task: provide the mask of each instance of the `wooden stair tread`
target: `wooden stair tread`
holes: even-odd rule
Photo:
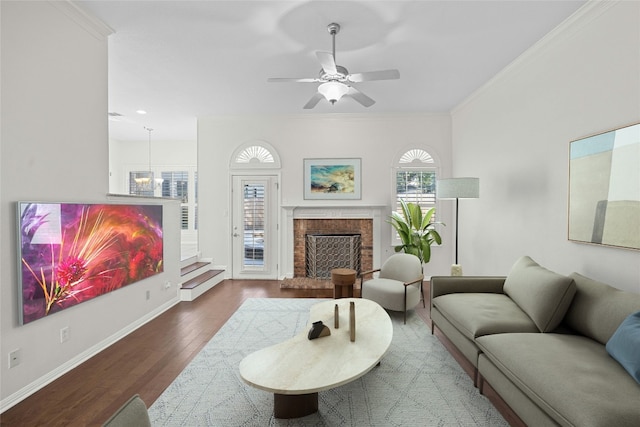
[[[210,262],[195,262],[193,263],[185,266],[181,268],[181,276],[184,276],[192,272],[205,266],[210,264]]]
[[[181,289],[193,289],[199,285],[216,276],[222,273],[225,270],[209,270],[193,278],[182,284]]]

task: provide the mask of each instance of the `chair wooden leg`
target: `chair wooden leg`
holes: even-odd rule
[[[424,296],[423,288],[423,284],[421,281],[420,286],[421,297],[423,304],[423,308],[426,308],[426,304]]]
[[[404,324],[406,324],[407,312],[407,289],[405,285],[404,292]]]

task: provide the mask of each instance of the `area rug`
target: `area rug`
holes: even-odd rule
[[[273,394],[253,388],[241,380],[238,369],[240,361],[248,354],[287,339],[307,329],[309,307],[324,299],[270,299],[254,298],[246,301],[149,409],[152,426],[420,426],[509,426],[488,400],[475,389],[472,382],[416,313],[410,312],[405,326],[400,313],[391,313],[394,331],[391,347],[378,366],[359,379],[337,388],[319,393],[319,412],[305,417],[291,420],[282,420],[273,418]]]

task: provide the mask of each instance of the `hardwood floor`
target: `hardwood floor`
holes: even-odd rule
[[[87,426],[100,425],[131,396],[138,393],[149,407],[247,298],[333,298],[333,290],[302,290],[280,289],[278,281],[253,281],[225,280],[193,302],[181,302],[150,322],[0,415],[0,425],[5,426]],[[426,310],[420,304],[416,311],[426,321],[425,327],[430,327],[428,300]],[[509,409],[500,406],[493,402],[501,412]],[[426,287],[425,296],[429,294]]]

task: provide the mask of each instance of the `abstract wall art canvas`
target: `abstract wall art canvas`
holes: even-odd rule
[[[163,268],[162,205],[133,205],[19,202],[17,215],[18,221],[18,243],[20,315],[20,323],[25,324],[162,272]]]
[[[568,238],[572,241],[634,249],[640,249],[640,124],[636,124],[570,142],[569,189],[569,207]]]
[[[361,199],[361,159],[305,159],[304,162],[304,199]]]

